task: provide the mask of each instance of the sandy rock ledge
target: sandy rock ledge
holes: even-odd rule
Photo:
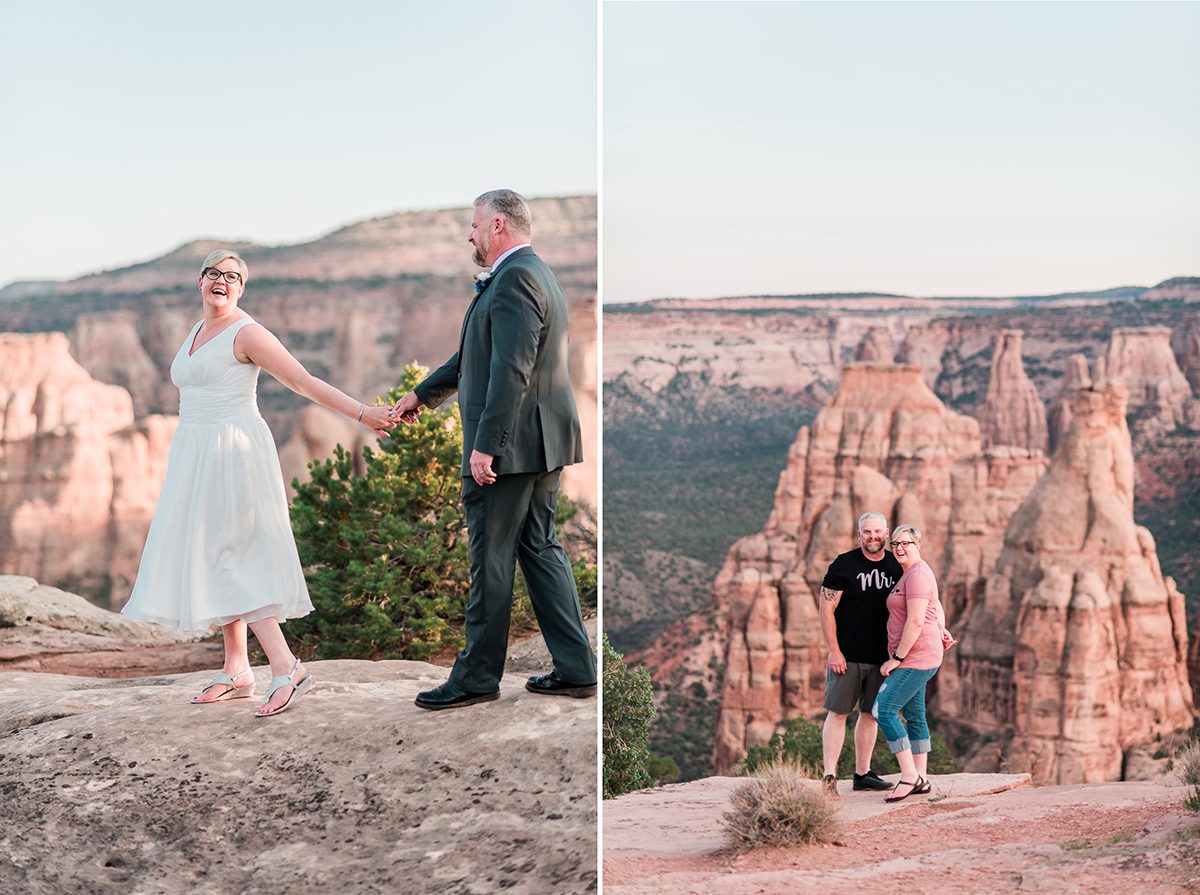
[[[581,893],[596,890],[596,702],[527,694],[522,674],[507,675],[499,701],[452,711],[425,712],[412,705],[415,693],[443,681],[447,670],[423,663],[346,661],[311,662],[317,684],[295,709],[275,719],[253,718],[254,699],[197,707],[187,702],[208,680],[207,672],[112,681],[22,672],[0,672],[0,893],[194,893],[266,895],[273,893]],[[264,694],[270,669],[259,667],[257,693]]]

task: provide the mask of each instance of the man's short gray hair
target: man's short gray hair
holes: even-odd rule
[[[888,524],[886,517],[878,512],[870,511],[864,513],[859,517],[857,525],[857,531],[861,533],[866,523],[872,519],[879,519],[886,531]]]
[[[531,234],[531,215],[528,205],[523,197],[515,191],[507,189],[499,189],[483,193],[473,201],[474,206],[484,206],[507,219],[514,230],[524,234]]]

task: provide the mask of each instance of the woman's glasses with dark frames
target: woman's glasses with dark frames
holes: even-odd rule
[[[204,268],[203,275],[212,281],[222,277],[226,282],[231,284],[236,283],[241,279],[240,273],[236,271],[222,271],[214,267]]]

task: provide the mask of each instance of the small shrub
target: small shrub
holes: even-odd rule
[[[651,785],[653,781],[649,768],[651,757],[648,746],[649,723],[654,714],[651,678],[645,668],[632,669],[625,665],[621,655],[612,648],[606,634],[602,641],[603,661],[603,797],[607,799]]]
[[[1177,755],[1180,776],[1185,784],[1191,786],[1200,786],[1200,744],[1193,741],[1183,748]]]
[[[1185,798],[1183,802],[1183,807],[1188,811],[1192,813],[1200,813],[1200,787],[1194,787]]]
[[[1184,784],[1191,788],[1183,802],[1183,807],[1188,811],[1194,813],[1200,813],[1200,744],[1194,739],[1189,739],[1188,743],[1177,753],[1178,772]]]
[[[675,760],[669,756],[652,755],[647,766],[647,770],[652,780],[652,784],[657,786],[678,781],[680,774],[680,770]]]
[[[724,815],[726,840],[731,849],[742,851],[764,846],[789,846],[830,841],[838,827],[835,804],[806,775],[803,769],[791,762],[778,762],[761,767],[732,794],[732,810]]]

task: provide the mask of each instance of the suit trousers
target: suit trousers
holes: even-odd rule
[[[555,534],[555,515],[561,468],[552,471],[501,475],[490,485],[480,486],[472,478],[464,478],[462,496],[468,527],[471,580],[466,613],[466,644],[455,663],[449,681],[467,693],[487,693],[497,689],[504,670],[513,595],[515,565],[519,561],[528,589],[533,609],[559,677],[570,684],[593,684],[596,680],[596,660],[586,633],[570,561]]]

